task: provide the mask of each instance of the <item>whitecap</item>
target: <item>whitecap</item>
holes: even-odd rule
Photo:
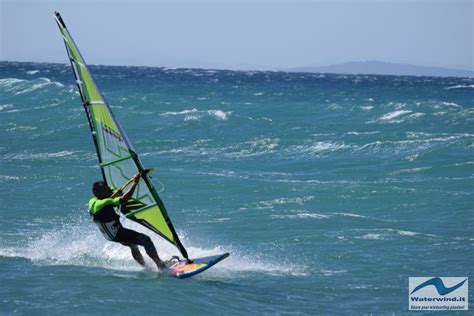
[[[324,269],[320,270],[320,272],[321,273],[325,276],[331,276],[333,275],[347,273],[347,270],[327,270]]]
[[[408,110],[399,110],[395,111],[385,114],[379,118],[379,120],[386,121],[391,120],[400,116],[410,113],[412,113],[412,111]]]
[[[381,133],[379,131],[367,132],[360,132],[352,131],[347,133],[349,135],[357,135],[355,136],[362,135],[370,135],[377,134]]]
[[[453,86],[447,87],[445,89],[449,90],[450,89],[464,89],[468,88],[466,89],[472,88],[470,89],[474,88],[474,85],[457,85]]]
[[[192,115],[186,115],[184,119],[184,121],[196,121],[200,119],[200,116]]]
[[[364,218],[366,219],[370,217],[359,215],[360,214],[346,213],[334,213],[334,215],[346,216],[347,217]]]
[[[394,175],[395,175],[407,173],[416,173],[426,171],[432,169],[431,165],[426,167],[422,167],[406,169],[401,169],[397,171],[392,172],[389,174]]]
[[[292,204],[303,205],[307,202],[314,200],[314,196],[302,196],[304,197],[286,198],[279,198],[271,200],[260,201],[256,203],[256,207],[259,208],[272,208],[277,205],[281,205]]]
[[[285,219],[306,219],[310,218],[317,219],[327,219],[331,217],[329,216],[324,214],[314,213],[310,213],[305,212],[301,213],[292,214],[282,215],[273,215],[269,216],[272,218]]]
[[[441,102],[441,104],[448,106],[459,108],[461,108],[463,107],[453,102]]]
[[[0,111],[4,110],[5,109],[12,108],[13,106],[13,104],[2,104],[4,105],[0,105]]]
[[[167,112],[160,114],[161,116],[176,115],[183,115],[191,113],[195,113],[199,111],[195,108],[192,108],[194,109],[179,111],[181,112]]]
[[[2,87],[9,88],[18,83],[25,82],[26,80],[14,78],[2,78],[4,79],[0,79],[0,87]]]
[[[376,240],[383,240],[384,238],[381,234],[377,234],[369,233],[370,234],[363,235],[363,236],[359,238],[361,239]]]
[[[311,155],[316,155],[331,152],[337,151],[349,148],[351,147],[343,143],[331,142],[317,142],[312,144],[306,145],[299,145],[291,146],[285,150],[288,152]]]
[[[207,110],[208,114],[211,115],[220,120],[228,120],[228,116],[232,113],[230,112],[225,112],[221,110]]]
[[[19,95],[31,92],[49,85],[54,85],[60,87],[64,87],[64,85],[58,82],[52,81],[50,79],[46,78],[41,78],[31,81],[31,83],[36,82],[38,82],[33,84],[32,83],[31,87],[26,88],[26,89],[15,92],[15,95]]]
[[[0,175],[0,181],[5,181],[18,180],[21,179],[17,176],[16,176]]]
[[[31,153],[11,154],[5,155],[4,158],[11,160],[46,160],[52,158],[59,158],[71,156],[75,154],[77,152],[73,151],[59,151],[61,152],[45,153]]]

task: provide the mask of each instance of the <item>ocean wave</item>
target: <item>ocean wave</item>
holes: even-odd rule
[[[319,272],[325,276],[329,276],[338,275],[342,274],[347,273],[347,270],[333,270],[321,269]]]
[[[431,234],[425,234],[417,232],[390,228],[384,229],[362,229],[357,231],[361,232],[366,231],[370,231],[361,236],[355,236],[355,239],[379,240],[391,240],[395,239],[400,236],[405,237],[414,237],[427,238],[431,239],[433,238],[437,238],[438,236]]]
[[[169,112],[161,113],[160,116],[177,116],[181,115],[184,116],[184,121],[194,121],[202,119],[206,115],[214,118],[218,120],[222,120],[224,121],[229,119],[229,116],[233,113],[230,111],[226,112],[218,109],[219,110],[210,109],[212,110],[205,110],[201,111],[195,108],[194,108],[176,112]]]
[[[13,104],[4,104],[0,105],[0,111],[2,111],[6,109],[12,108],[13,106]]]
[[[0,176],[0,182],[7,181],[17,181],[21,179],[17,176],[1,175]]]
[[[225,147],[215,152],[229,158],[244,158],[263,155],[273,153],[278,146],[280,140],[277,138],[257,138],[255,139],[226,147]]]
[[[273,208],[278,205],[296,204],[301,206],[307,204],[305,203],[314,200],[314,196],[304,196],[302,197],[288,198],[284,197],[271,200],[258,201],[258,202],[253,203],[248,207],[254,207],[257,209],[262,209]]]
[[[184,115],[186,114],[199,112],[196,108],[192,108],[194,109],[179,111],[181,112],[167,112],[160,114],[161,116],[178,115]]]
[[[412,111],[408,110],[398,110],[382,115],[384,116],[379,117],[379,120],[384,121],[388,121],[393,120],[393,119],[409,113],[412,113]]]
[[[8,78],[0,79],[0,89],[4,89],[9,92],[11,92],[15,95],[20,95],[24,94],[52,85],[58,87],[65,87],[61,82],[52,81],[48,78],[41,77],[41,78],[31,80],[27,80],[12,78]]]
[[[446,90],[453,89],[473,89],[474,87],[474,85],[457,85],[453,86],[447,87],[445,88]]]
[[[1,157],[5,160],[48,160],[54,158],[61,158],[75,156],[73,155],[77,152],[75,151],[59,151],[61,152],[47,153],[26,153],[8,154]]]
[[[37,127],[31,126],[16,126],[6,129],[8,131],[30,131],[37,130]]]
[[[333,213],[334,215],[338,215],[346,217],[362,218],[367,219],[369,218],[369,217],[357,214],[350,213],[346,213],[342,212],[343,213]]]
[[[192,174],[197,174],[204,175],[220,177],[235,178],[245,179],[249,179],[249,177],[250,176],[246,175],[239,174],[233,171],[212,172],[201,172],[197,171],[199,172],[195,172]]]
[[[311,144],[305,145],[295,145],[288,147],[285,151],[294,155],[295,154],[310,156],[317,156],[321,154],[325,154],[351,148],[351,146],[336,142],[316,142]]]
[[[458,108],[462,108],[463,107],[453,102],[441,102],[441,104],[446,106]]]
[[[207,111],[209,115],[211,115],[215,117],[220,120],[228,120],[228,116],[233,112],[226,112],[219,110],[210,110],[208,111]]]
[[[4,79],[0,79],[0,88],[4,88],[4,87],[8,88],[18,83],[25,82],[26,80],[14,78],[2,78]]]
[[[369,135],[380,134],[380,131],[365,132],[361,132],[351,131],[346,133],[349,135],[357,135],[355,136],[364,135]]]
[[[326,219],[330,218],[330,216],[323,214],[315,213],[303,212],[299,212],[294,214],[276,215],[270,215],[271,218],[284,219]]]
[[[420,151],[425,151],[430,148],[431,148],[437,144],[451,143],[453,141],[462,139],[467,138],[473,138],[474,136],[473,134],[463,133],[461,134],[456,134],[452,135],[446,134],[446,136],[439,136],[433,135],[428,138],[415,139],[411,139],[395,141],[388,140],[384,141],[377,141],[368,143],[354,148],[355,151],[363,151],[368,150],[372,152],[377,152],[385,150],[394,153],[394,148],[396,151],[396,153],[401,152],[410,152],[417,151],[416,154],[419,154]]]
[[[432,167],[430,166],[426,166],[428,167],[421,167],[405,169],[402,169],[388,173],[391,175],[395,175],[404,174],[409,173],[407,174],[414,173],[418,173],[430,170]]]

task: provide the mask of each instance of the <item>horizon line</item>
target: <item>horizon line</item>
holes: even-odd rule
[[[378,60],[365,60],[363,61],[351,61],[320,66],[305,66],[291,67],[280,69],[277,68],[273,69],[235,69],[222,67],[213,67],[207,68],[200,66],[193,66],[189,67],[183,66],[167,66],[145,65],[102,64],[88,63],[86,65],[95,66],[118,67],[154,68],[163,69],[187,69],[210,70],[232,71],[239,72],[246,72],[250,71],[255,72],[273,72],[296,73],[324,74],[345,75],[365,75],[388,76],[426,77],[437,77],[444,78],[448,77],[459,78],[474,78],[474,70],[470,70],[455,68],[450,68],[434,66],[424,66],[391,62],[387,62]],[[356,73],[328,72],[319,72],[307,70],[303,70],[302,68],[326,68],[344,65],[351,63],[381,63],[395,65],[417,67],[422,68],[443,70],[450,71],[456,71],[472,73],[470,76],[437,75],[409,75],[397,74]],[[0,60],[0,63],[7,62],[14,63],[49,64],[53,64],[70,66],[67,62],[33,61],[5,60]]]

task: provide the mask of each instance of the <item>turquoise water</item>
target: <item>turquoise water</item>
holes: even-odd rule
[[[69,65],[0,62],[0,194],[3,207],[0,219],[0,313],[5,314],[87,314],[116,313],[243,314],[252,313],[285,314],[408,314],[408,276],[472,276],[473,270],[474,79],[359,75],[355,76],[270,72],[243,72],[208,70],[94,66],[91,71],[146,167],[156,167],[153,179],[191,258],[231,251],[230,257],[210,270],[194,278],[180,281],[137,266],[126,248],[105,241],[85,211],[92,182],[100,178],[93,144]],[[178,252],[157,236],[152,237],[161,255],[168,258]],[[146,232],[134,223],[124,225]]]

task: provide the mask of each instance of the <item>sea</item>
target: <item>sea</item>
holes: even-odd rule
[[[200,275],[184,280],[174,279],[151,268],[142,268],[133,261],[128,248],[106,241],[88,216],[87,203],[92,196],[91,184],[102,178],[88,125],[69,64],[0,62],[0,284],[0,314],[5,315],[262,315],[409,315],[409,277],[472,277],[474,273],[474,78],[388,76],[111,66],[90,66],[95,80],[146,167],[154,167],[153,182],[185,247],[193,258],[229,252],[230,257]],[[180,253],[172,245],[140,225],[124,220],[124,225],[150,235],[163,259]],[[468,302],[474,301],[471,285]]]

